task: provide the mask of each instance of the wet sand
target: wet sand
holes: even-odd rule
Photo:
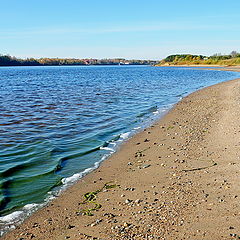
[[[51,239],[55,240],[66,239],[167,239],[236,239],[240,238],[240,183],[239,179],[240,171],[240,78],[200,90],[188,96],[181,101],[157,123],[132,138],[122,146],[120,150],[102,164],[100,168],[85,177],[44,208],[35,213],[16,229],[3,236],[3,240]],[[86,202],[84,196],[86,192],[96,192],[88,197],[93,201]]]

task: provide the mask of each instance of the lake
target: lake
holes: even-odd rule
[[[0,224],[3,232],[17,221],[21,220],[59,194],[64,189],[92,170],[99,166],[100,162],[107,158],[118,149],[122,142],[160,118],[169,108],[183,97],[192,92],[203,87],[239,77],[239,73],[221,71],[217,70],[211,71],[202,69],[178,67],[122,66],[61,66],[59,67],[6,67],[0,68],[0,212]]]

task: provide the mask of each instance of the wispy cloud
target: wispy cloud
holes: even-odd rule
[[[172,31],[207,31],[211,30],[216,31],[222,30],[226,31],[233,30],[240,30],[240,24],[233,25],[229,26],[218,24],[202,24],[191,22],[177,22],[179,23],[171,22],[162,22],[160,23],[152,23],[144,24],[140,23],[133,25],[112,26],[108,26],[92,27],[84,28],[76,26],[72,27],[62,27],[60,26],[43,28],[33,29],[12,29],[1,31],[0,35],[0,39],[11,38],[22,38],[40,36],[63,35],[67,34],[88,35],[95,35],[113,33],[119,33],[142,32],[149,32]]]

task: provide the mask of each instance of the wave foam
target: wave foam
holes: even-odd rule
[[[122,133],[120,136],[121,139],[126,139],[130,136],[130,132],[125,132],[127,133]]]
[[[23,209],[28,210],[30,210],[39,206],[39,204],[33,203],[32,204],[28,204],[23,207]]]
[[[114,152],[114,149],[113,148],[105,147],[100,147],[100,150],[105,150],[109,151]]]
[[[11,223],[15,221],[15,219],[19,218],[23,213],[23,211],[16,211],[12,213],[2,217],[0,217],[0,222],[4,222]]]

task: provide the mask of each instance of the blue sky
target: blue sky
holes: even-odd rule
[[[108,58],[121,57],[129,59],[161,59],[171,54],[180,53],[186,53],[210,55],[216,53],[228,53],[233,50],[240,51],[240,0],[203,0],[199,1],[187,0],[173,0],[169,1],[155,0],[122,0],[118,1],[108,0],[93,0],[89,1],[83,0],[43,0],[39,1],[31,0],[14,0],[8,1],[0,0],[1,11],[0,18],[0,53],[13,55],[19,57],[64,57],[87,58]]]

